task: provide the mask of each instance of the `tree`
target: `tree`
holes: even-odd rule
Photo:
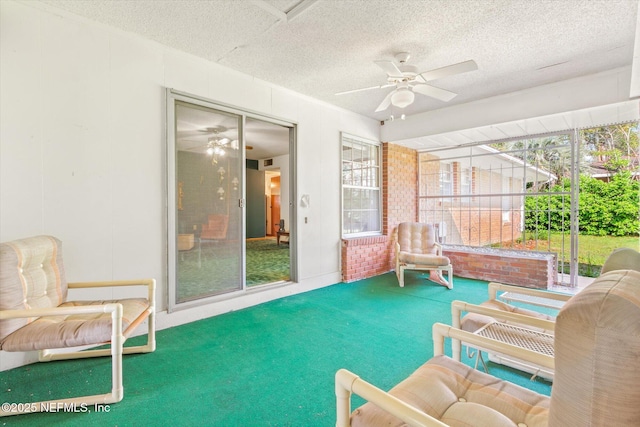
[[[621,171],[637,172],[640,167],[640,148],[639,125],[638,121],[632,123],[620,124],[583,130],[581,134],[582,146],[593,163],[601,166],[612,173],[623,172]],[[634,179],[639,179],[636,175]]]

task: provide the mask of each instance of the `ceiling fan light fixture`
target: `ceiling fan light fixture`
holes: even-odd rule
[[[412,104],[415,98],[415,94],[407,88],[400,88],[391,96],[391,103],[395,106],[399,108],[404,108]]]

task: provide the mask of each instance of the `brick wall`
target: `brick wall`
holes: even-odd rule
[[[382,236],[347,239],[342,240],[342,281],[348,282],[381,274],[394,269],[394,257],[392,245],[393,234],[399,222],[417,221],[417,196],[418,174],[417,151],[393,144],[386,143],[382,144]]]
[[[445,256],[449,257],[453,266],[454,276],[470,278],[535,288],[546,289],[556,284],[557,280],[557,255],[552,253],[499,250],[489,251],[484,249],[477,251],[470,249],[458,249],[445,246],[443,252]]]
[[[349,282],[385,273],[390,270],[390,241],[388,236],[377,236],[347,239],[342,239],[342,278],[343,282]]]
[[[393,236],[398,223],[408,221],[418,221],[418,152],[394,144],[384,143],[382,147],[382,183],[383,235],[342,240],[342,281],[349,282],[381,274],[394,269]],[[506,251],[492,254],[490,249],[478,251],[449,249],[444,252],[452,261],[455,276],[540,288],[546,288],[555,284],[557,277],[557,262],[555,254],[523,254],[519,252],[517,256]],[[505,226],[502,209],[497,209],[493,215],[490,209],[486,209],[484,214],[476,214],[480,217],[486,215],[483,222],[492,224],[493,233]],[[479,174],[473,169],[471,178],[473,188],[484,187],[500,187],[500,181],[492,182],[492,177]],[[437,163],[431,162],[420,168],[421,173],[434,177],[438,176]],[[502,229],[503,240],[510,240],[512,231],[509,224],[509,229]],[[439,191],[437,179],[430,179],[433,188],[425,188],[424,191]],[[465,222],[467,227],[473,227],[474,222],[480,224],[481,217],[474,221],[463,221],[459,218],[459,227]],[[509,222],[518,224],[520,212],[515,210]],[[471,232],[475,239],[486,240],[478,236],[485,231],[478,226],[479,230]],[[448,209],[444,210],[440,207],[433,212],[446,212],[452,222]],[[427,155],[423,154],[423,160],[427,160]]]
[[[476,210],[465,210],[447,209],[455,226],[454,229],[449,230],[449,239],[447,243],[470,245],[471,246],[481,246],[503,242],[509,242],[520,238],[522,234],[520,231],[521,211],[519,210],[504,211],[501,209],[480,208]]]
[[[383,188],[383,234],[391,236],[398,223],[417,220],[417,209],[418,199],[417,195],[418,175],[417,151],[390,143],[384,143],[382,148],[383,154],[382,170],[383,174],[382,184]]]

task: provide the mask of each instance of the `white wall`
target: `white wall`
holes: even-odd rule
[[[378,122],[345,111],[124,32],[100,25],[39,4],[4,1],[0,3],[0,236],[1,242],[39,234],[52,234],[62,239],[68,281],[155,277],[158,282],[159,328],[164,328],[338,282],[340,278],[340,131],[378,140]],[[167,314],[165,195],[165,86],[298,123],[298,193],[311,195],[310,207],[298,210],[299,275],[300,283]],[[0,352],[0,370],[34,360],[34,354]],[[110,291],[94,292],[91,296],[110,298],[115,296]]]

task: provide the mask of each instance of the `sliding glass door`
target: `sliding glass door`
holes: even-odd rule
[[[243,119],[241,115],[216,109],[206,104],[191,100],[186,101],[177,96],[169,102],[169,113],[174,119],[173,135],[169,135],[169,192],[169,233],[169,253],[176,262],[169,262],[170,298],[170,307],[242,289],[243,285],[243,244],[242,194],[243,178],[242,129]]]

